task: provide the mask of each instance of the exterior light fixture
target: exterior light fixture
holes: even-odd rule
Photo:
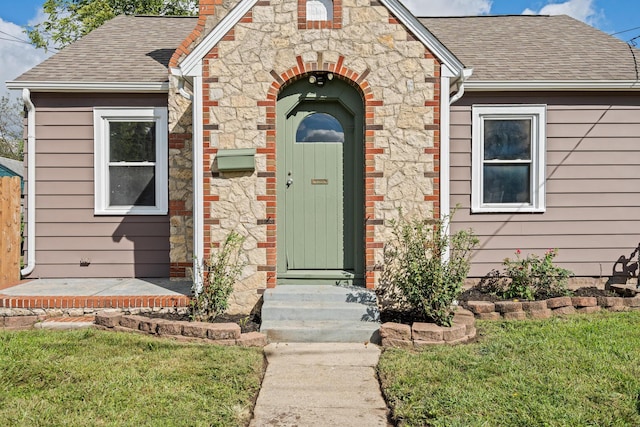
[[[309,76],[308,80],[310,84],[314,84],[318,86],[323,86],[326,82],[331,81],[332,81],[334,77],[334,73],[322,72],[318,72],[320,73],[312,74]]]

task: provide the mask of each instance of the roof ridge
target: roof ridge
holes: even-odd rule
[[[139,14],[135,14],[133,15],[120,15],[118,16],[123,16],[139,18],[157,18],[174,19],[178,18],[189,19],[198,19],[198,15],[153,15]]]
[[[429,19],[436,19],[441,18],[450,19],[455,18],[453,19],[461,18],[459,19],[470,18],[492,18],[513,17],[517,17],[540,18],[545,18],[559,16],[569,16],[567,15],[552,15],[530,14],[489,14],[487,15],[459,15],[437,16],[419,16],[418,19],[428,18]]]

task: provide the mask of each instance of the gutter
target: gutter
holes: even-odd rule
[[[465,83],[471,76],[473,72],[473,68],[467,69],[466,68],[461,71],[461,75],[457,82],[458,89],[457,93],[450,98],[449,105],[451,105],[456,102],[464,95],[465,91]]]
[[[9,81],[6,84],[9,89],[21,89],[28,88],[34,92],[59,92],[66,93],[70,92],[79,93],[108,93],[112,92],[121,93],[167,93],[169,88],[168,82],[80,82],[74,81],[70,82],[58,81]]]
[[[25,87],[22,92],[22,96],[24,103],[28,110],[27,121],[27,199],[27,266],[21,270],[21,276],[27,276],[31,274],[35,268],[36,264],[35,254],[36,252],[36,192],[36,110],[35,106],[31,100],[31,91]]]

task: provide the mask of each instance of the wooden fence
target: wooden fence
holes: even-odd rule
[[[20,204],[21,198],[20,177],[2,177],[0,180],[0,229],[1,233],[0,246],[0,286],[17,283],[20,279],[21,236],[21,209]]]

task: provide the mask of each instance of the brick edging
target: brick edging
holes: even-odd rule
[[[67,309],[78,308],[100,309],[121,308],[139,308],[148,307],[153,308],[176,307],[188,307],[192,298],[185,296],[155,296],[151,295],[143,296],[105,296],[101,297],[97,296],[12,296],[0,294],[0,308],[43,309]]]

